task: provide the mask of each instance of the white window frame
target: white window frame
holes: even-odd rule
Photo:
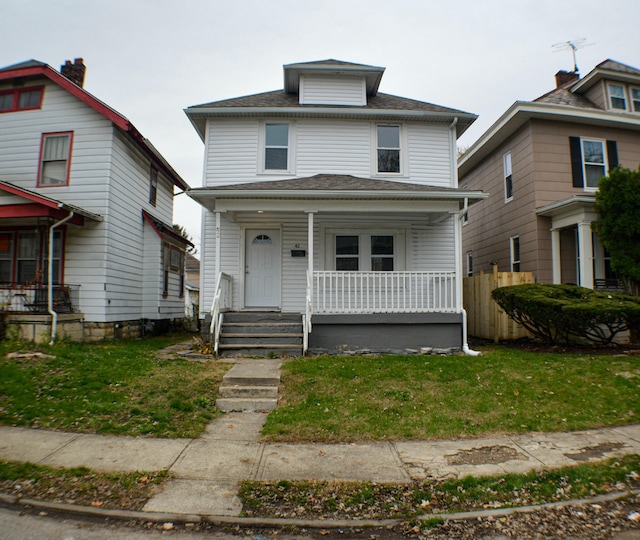
[[[521,251],[520,238],[519,234],[514,236],[510,237],[509,241],[510,249],[510,272],[520,272],[521,262]],[[516,253],[515,244],[517,243],[518,258],[515,257]],[[517,269],[515,268],[517,265]]]
[[[295,122],[279,119],[269,119],[261,122],[259,130],[259,145],[258,168],[257,170],[258,174],[271,175],[291,175],[295,174],[295,131],[296,127]],[[266,135],[267,125],[280,124],[288,126],[287,164],[287,169],[266,169],[266,153],[267,147]]]
[[[624,85],[618,84],[609,83],[607,86],[609,101],[609,105],[610,109],[624,111],[628,110],[626,90]],[[614,99],[623,100],[623,107],[619,107],[615,106],[613,101]],[[614,95],[612,89],[614,88],[619,88],[622,92],[622,96]]]
[[[373,176],[386,177],[407,177],[407,149],[408,147],[406,129],[405,125],[401,123],[387,122],[377,122],[372,124],[371,134],[372,144],[372,149],[371,170]],[[399,146],[397,149],[399,152],[399,172],[380,172],[378,169],[378,149],[396,149],[389,147],[378,147],[378,127],[397,127],[399,131]]]
[[[640,113],[640,87],[631,87],[630,91],[631,95],[631,111],[636,113]],[[636,96],[637,93],[637,98]]]
[[[326,262],[325,267],[335,271],[336,269],[336,242],[335,240],[337,236],[358,236],[359,240],[358,267],[358,272],[368,272],[372,271],[371,266],[372,253],[371,252],[371,236],[392,236],[394,244],[393,263],[393,271],[404,271],[406,267],[406,230],[402,229],[373,229],[369,228],[365,229],[357,228],[359,229],[327,229],[325,245],[326,249]]]
[[[473,255],[472,251],[468,251],[465,256],[466,262],[466,276],[469,277],[473,276]]]
[[[503,175],[504,191],[505,203],[513,200],[513,195],[514,191],[513,184],[513,179],[512,164],[511,153],[510,151],[503,154]],[[511,193],[509,196],[508,189],[508,183],[512,184],[511,185]]]
[[[585,191],[595,192],[599,188],[596,186],[589,186],[588,183],[587,166],[599,166],[603,167],[603,176],[608,175],[608,160],[606,140],[591,138],[580,138],[581,146],[581,154],[583,178],[583,187]],[[598,143],[602,145],[603,163],[595,162],[591,162],[587,161],[585,149],[585,142]]]
[[[71,156],[73,141],[73,132],[68,132],[42,133],[38,174],[37,187],[60,187],[69,185],[70,178]],[[61,163],[64,167],[64,179],[60,182],[46,182],[44,174],[45,172],[45,165],[49,163]],[[66,138],[66,153],[63,160],[61,156],[56,156],[57,160],[47,156],[48,142],[56,138]]]

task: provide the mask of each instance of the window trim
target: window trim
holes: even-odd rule
[[[514,235],[509,238],[510,250],[510,272],[520,272],[521,264],[521,254],[520,235]],[[517,241],[518,258],[515,260],[515,245]]]
[[[631,112],[638,113],[640,113],[640,87],[631,87],[630,90],[630,100]],[[639,93],[638,94],[637,100],[634,96],[634,92],[635,92]]]
[[[465,256],[466,264],[466,277],[472,277],[473,275],[473,253],[472,251],[468,251]]]
[[[269,119],[261,122],[259,132],[259,152],[257,168],[257,173],[263,175],[291,175],[295,174],[295,130],[296,126],[295,122],[281,119]],[[272,125],[275,124],[288,125],[287,167],[286,169],[266,169],[266,135],[267,125]]]
[[[514,191],[513,186],[513,171],[512,166],[511,151],[507,151],[503,156],[503,163],[504,197],[504,203],[509,202],[513,200],[513,195]],[[510,196],[508,186],[510,183]],[[506,166],[508,161],[508,167]]]
[[[373,176],[388,177],[399,177],[406,176],[407,167],[406,158],[408,152],[406,150],[407,146],[405,125],[403,123],[385,122],[374,122],[372,125],[372,153],[371,168]],[[399,172],[381,172],[378,168],[378,152],[381,148],[378,144],[378,127],[397,127],[399,131]],[[392,149],[389,147],[382,147],[382,149]]]
[[[325,267],[336,272],[336,236],[358,236],[359,240],[358,266],[359,270],[351,272],[371,272],[376,271],[371,269],[371,260],[373,256],[371,252],[371,237],[378,236],[392,236],[394,249],[393,258],[393,271],[404,271],[406,267],[406,245],[407,231],[403,228],[393,227],[386,229],[376,229],[372,227],[370,228],[336,229],[325,229],[326,238],[325,243],[326,252]]]
[[[609,101],[609,108],[612,110],[621,111],[625,111],[629,110],[627,103],[627,93],[626,88],[624,85],[613,83],[607,83],[607,93]],[[621,97],[613,95],[612,90],[613,87],[620,88],[622,91],[623,96]],[[618,107],[614,106],[613,101],[614,99],[623,100],[624,107]]]
[[[149,202],[152,206],[156,207],[157,203],[158,179],[158,172],[157,168],[152,165],[150,168],[149,189]]]
[[[69,185],[70,181],[71,159],[74,136],[74,131],[65,131],[63,132],[56,132],[42,133],[41,138],[37,183],[37,187],[42,188],[50,188],[65,187]],[[68,136],[68,142],[66,162],[65,180],[63,183],[55,184],[42,184],[42,175],[44,167],[44,161],[43,161],[46,142],[47,138],[58,137],[64,135]]]
[[[10,284],[29,283],[38,284],[46,282],[48,267],[48,257],[49,253],[46,244],[48,240],[48,234],[37,230],[32,226],[23,226],[21,227],[10,227],[0,228],[0,236],[6,236],[10,245],[10,255],[1,260],[10,262],[10,280],[1,282]],[[54,243],[58,244],[60,256],[56,256],[54,247],[54,274],[58,272],[58,280],[53,283],[57,285],[64,284],[66,238],[66,226],[62,226],[54,232]],[[35,258],[19,258],[20,234],[35,234]],[[18,281],[19,260],[35,260],[35,274],[31,279],[24,281]]]
[[[12,106],[9,108],[0,110],[0,114],[20,111],[24,111],[41,109],[44,93],[44,84],[39,86],[23,87],[9,89],[0,91],[0,96],[5,95],[13,95]],[[34,91],[38,91],[40,93],[37,105],[25,107],[21,107],[19,106],[21,94]]]
[[[603,139],[581,137],[580,140],[581,157],[583,180],[583,187],[585,191],[594,192],[598,190],[598,186],[588,186],[587,165],[595,166],[602,166],[604,171],[602,176],[606,176],[609,171],[608,162],[607,141]],[[585,142],[595,143],[599,143],[602,145],[603,155],[603,163],[593,162],[587,162],[584,147]]]

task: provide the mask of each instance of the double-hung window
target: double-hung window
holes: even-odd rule
[[[335,270],[340,271],[393,271],[395,266],[396,251],[394,243],[394,235],[376,234],[352,234],[348,235],[335,235]]]
[[[510,267],[512,272],[520,272],[520,240],[519,236],[514,236],[510,238]]]
[[[469,277],[473,276],[473,258],[472,251],[470,251],[466,253],[466,276]]]
[[[597,188],[600,178],[606,175],[606,162],[605,145],[604,141],[600,140],[582,139],[582,152],[585,184],[585,188]]]
[[[265,138],[264,171],[289,171],[289,124],[283,123],[267,123],[265,126]]]
[[[625,90],[623,86],[613,84],[609,84],[608,87],[609,92],[610,104],[612,109],[625,110],[627,109],[626,103]]]
[[[155,167],[151,167],[150,172],[150,180],[149,199],[149,203],[154,206],[156,206],[157,200],[158,171]]]
[[[512,172],[511,153],[509,152],[504,155],[503,161],[504,169],[504,182],[505,202],[512,200],[513,196],[513,183]]]
[[[69,184],[70,157],[72,142],[72,132],[64,133],[46,133],[42,135],[40,158],[40,166],[38,182],[38,187],[53,186],[63,186]]]
[[[400,142],[401,140],[400,125],[377,125],[377,173],[401,173],[401,148]]]
[[[632,88],[631,90],[632,108],[633,112],[640,112],[640,88]]]

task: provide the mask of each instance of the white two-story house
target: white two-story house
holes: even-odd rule
[[[188,107],[185,112],[205,144],[204,185],[187,193],[204,207],[201,256],[201,309],[212,312],[211,336],[220,349],[258,349],[268,346],[269,336],[258,327],[237,329],[243,313],[258,312],[255,319],[290,321],[284,314],[294,314],[302,328],[298,345],[288,344],[292,351],[398,350],[429,348],[466,348],[461,293],[461,222],[468,206],[484,198],[483,192],[459,190],[456,173],[456,140],[477,117],[471,113],[378,92],[384,68],[332,60],[284,65],[284,89]]]
[[[77,340],[133,335],[184,317],[184,253],[189,242],[172,230],[174,188],[187,189],[187,184],[128,120],[84,89],[85,66],[81,58],[64,64],[59,72],[44,63],[32,60],[0,69],[0,300],[5,323],[17,325],[23,338],[39,341],[67,336]]]

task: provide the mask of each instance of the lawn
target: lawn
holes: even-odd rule
[[[281,404],[267,419],[263,435],[270,441],[299,441],[346,442],[381,440],[415,440],[485,436],[511,433],[569,431],[640,422],[640,360],[639,356],[578,354],[559,354],[526,351],[505,347],[492,347],[484,350],[481,357],[453,356],[314,357],[289,361],[282,366]]]
[[[9,340],[0,342],[0,424],[28,426],[91,433],[164,437],[195,437],[202,433],[207,423],[221,413],[216,410],[215,403],[222,377],[230,365],[213,362],[200,363],[177,359],[163,360],[156,358],[155,352],[167,346],[190,338],[186,336],[168,336],[87,344],[59,342],[53,346],[37,346],[38,350],[54,358],[11,360],[6,357],[9,352],[36,348]]]

